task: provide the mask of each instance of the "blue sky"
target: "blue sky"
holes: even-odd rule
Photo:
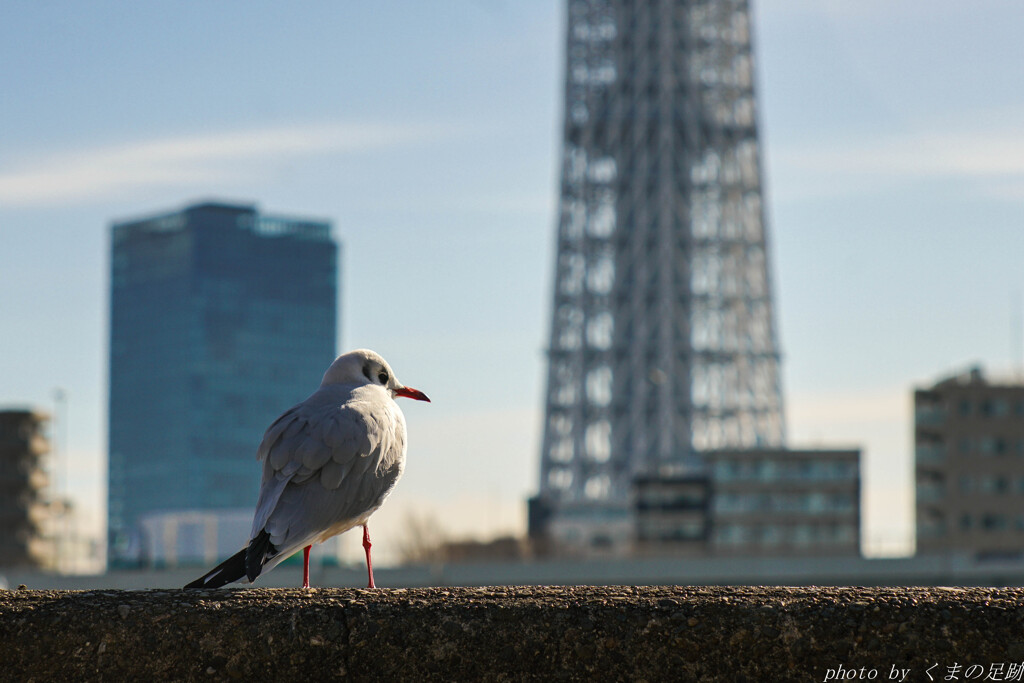
[[[112,220],[173,209],[204,197],[257,202],[264,211],[329,218],[344,245],[341,346],[375,348],[387,357],[403,380],[430,393],[434,404],[405,406],[411,443],[406,479],[376,519],[381,557],[410,514],[430,519],[453,536],[523,529],[523,499],[535,489],[553,258],[561,102],[563,11],[560,1],[340,2],[21,3],[0,2],[0,268],[0,403],[50,407],[55,386],[68,391],[71,488],[89,528],[101,529],[105,491],[108,227]],[[1002,372],[1019,363],[1019,303],[1024,284],[1024,90],[1024,4],[1014,0],[967,3],[950,0],[777,0],[755,3],[755,33],[767,200],[789,429],[792,445],[862,445],[866,452],[866,532],[875,542],[906,537],[911,521],[911,389],[975,361]]]

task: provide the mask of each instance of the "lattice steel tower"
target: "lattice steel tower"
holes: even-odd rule
[[[569,0],[564,134],[555,285],[539,495],[531,503],[531,533],[584,544],[619,544],[630,537],[629,504],[631,483],[638,474],[701,471],[701,451],[723,447],[782,446],[784,423],[762,200],[749,4],[746,0]]]

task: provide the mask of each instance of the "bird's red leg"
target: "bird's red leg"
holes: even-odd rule
[[[375,588],[372,569],[371,556],[371,549],[372,545],[368,533],[368,526],[364,524],[363,527],[363,539],[362,543],[365,551],[368,574],[369,579],[368,588]]]
[[[308,589],[310,588],[309,577],[309,556],[311,548],[311,545],[304,548],[303,588]]]

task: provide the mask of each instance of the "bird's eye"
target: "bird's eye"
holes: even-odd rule
[[[379,380],[382,385],[386,385],[389,379],[389,375],[385,372],[381,372],[377,375]]]

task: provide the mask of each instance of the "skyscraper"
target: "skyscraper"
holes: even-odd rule
[[[715,449],[776,448],[784,445],[784,421],[762,199],[749,7],[747,0],[569,0],[562,163],[555,284],[539,494],[531,502],[530,535],[557,541],[560,546],[620,546],[629,542],[635,527],[629,509],[634,479],[656,472],[688,473],[705,468],[703,452]]]
[[[109,428],[109,556],[113,565],[143,561],[155,539],[144,538],[142,520],[146,514],[180,511],[251,509],[257,497],[260,472],[254,458],[262,432],[278,414],[311,393],[336,352],[338,247],[331,237],[329,222],[261,215],[254,206],[204,203],[166,214],[117,223],[112,226]]]

